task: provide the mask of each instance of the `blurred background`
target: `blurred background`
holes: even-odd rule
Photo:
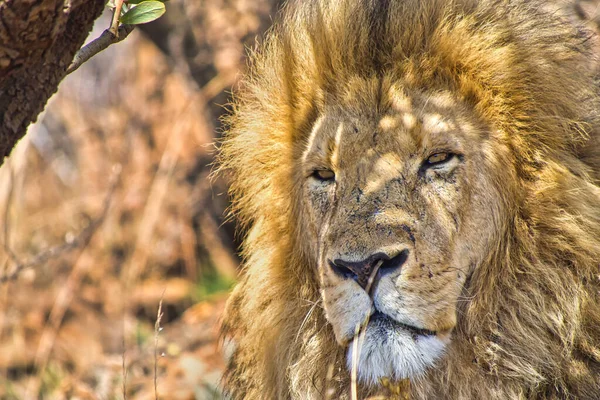
[[[218,325],[228,290],[232,287],[237,273],[237,243],[233,223],[225,221],[227,183],[220,177],[209,180],[221,124],[219,118],[225,113],[230,91],[245,65],[246,47],[255,46],[257,38],[269,27],[278,7],[275,0],[220,0],[200,1],[174,0],[168,3],[166,15],[153,23],[139,27],[123,41],[103,51],[65,79],[43,113],[0,170],[0,217],[2,224],[0,255],[0,276],[11,277],[0,284],[0,399],[67,399],[154,398],[155,348],[157,365],[156,377],[159,396],[171,399],[218,398],[217,385],[224,363],[222,346],[218,347]],[[88,38],[93,39],[109,26],[111,14],[108,10]],[[155,329],[161,297],[162,301],[160,328]]]
[[[109,47],[66,78],[40,117],[0,170],[0,399],[145,399],[159,397],[167,399],[220,399],[219,380],[225,364],[227,345],[219,342],[218,329],[228,291],[234,284],[240,260],[236,254],[241,234],[236,235],[234,222],[224,218],[228,203],[226,176],[209,179],[218,139],[222,132],[220,117],[226,112],[230,94],[246,64],[246,48],[255,46],[276,15],[281,0],[171,0],[163,18],[140,27],[121,43]],[[572,17],[597,21],[598,1],[549,1],[558,5]],[[110,25],[109,11],[96,24],[91,40]]]

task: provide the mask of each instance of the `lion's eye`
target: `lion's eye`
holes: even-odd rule
[[[436,153],[430,156],[427,160],[427,164],[431,166],[432,165],[439,164],[443,163],[447,161],[451,158],[451,154],[447,152],[439,152],[441,153]]]
[[[318,180],[323,181],[333,181],[335,178],[335,174],[333,171],[326,169],[318,169],[320,170],[315,170],[312,174],[313,177]]]
[[[443,152],[443,151],[432,154],[424,160],[419,170],[419,174],[423,175],[429,170],[433,170],[439,172],[449,172],[453,170],[458,164],[463,159],[461,155],[450,152]]]

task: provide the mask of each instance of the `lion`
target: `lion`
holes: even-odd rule
[[[222,330],[234,348],[223,380],[225,389],[232,399],[342,399],[383,395],[403,384],[412,399],[598,399],[600,390],[600,108],[592,34],[543,1],[469,0],[307,0],[288,3],[280,20],[250,56],[250,67],[236,93],[220,153],[220,171],[230,175],[233,212],[245,233],[242,251],[244,271],[228,302]]]

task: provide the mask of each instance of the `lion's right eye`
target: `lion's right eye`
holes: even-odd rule
[[[335,174],[333,171],[326,169],[317,169],[319,170],[314,170],[312,174],[312,177],[320,181],[322,181],[326,182],[335,180]]]

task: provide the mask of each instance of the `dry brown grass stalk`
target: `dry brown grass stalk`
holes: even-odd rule
[[[159,333],[162,329],[160,326],[161,320],[163,316],[162,307],[164,295],[166,288],[162,294],[159,303],[155,325],[154,332],[154,386],[155,400],[159,400],[158,393],[158,343]]]
[[[355,331],[354,339],[352,343],[353,347],[352,354],[351,383],[351,396],[352,400],[358,400],[357,389],[357,373],[358,363],[364,340],[368,323],[370,318],[370,313],[362,325],[357,325]],[[365,290],[372,299],[371,289],[375,278],[383,262],[381,259],[375,266],[369,277]]]
[[[126,349],[124,336],[123,334],[122,343],[122,392],[123,400],[127,400],[127,396],[126,387],[127,379],[126,358]]]

